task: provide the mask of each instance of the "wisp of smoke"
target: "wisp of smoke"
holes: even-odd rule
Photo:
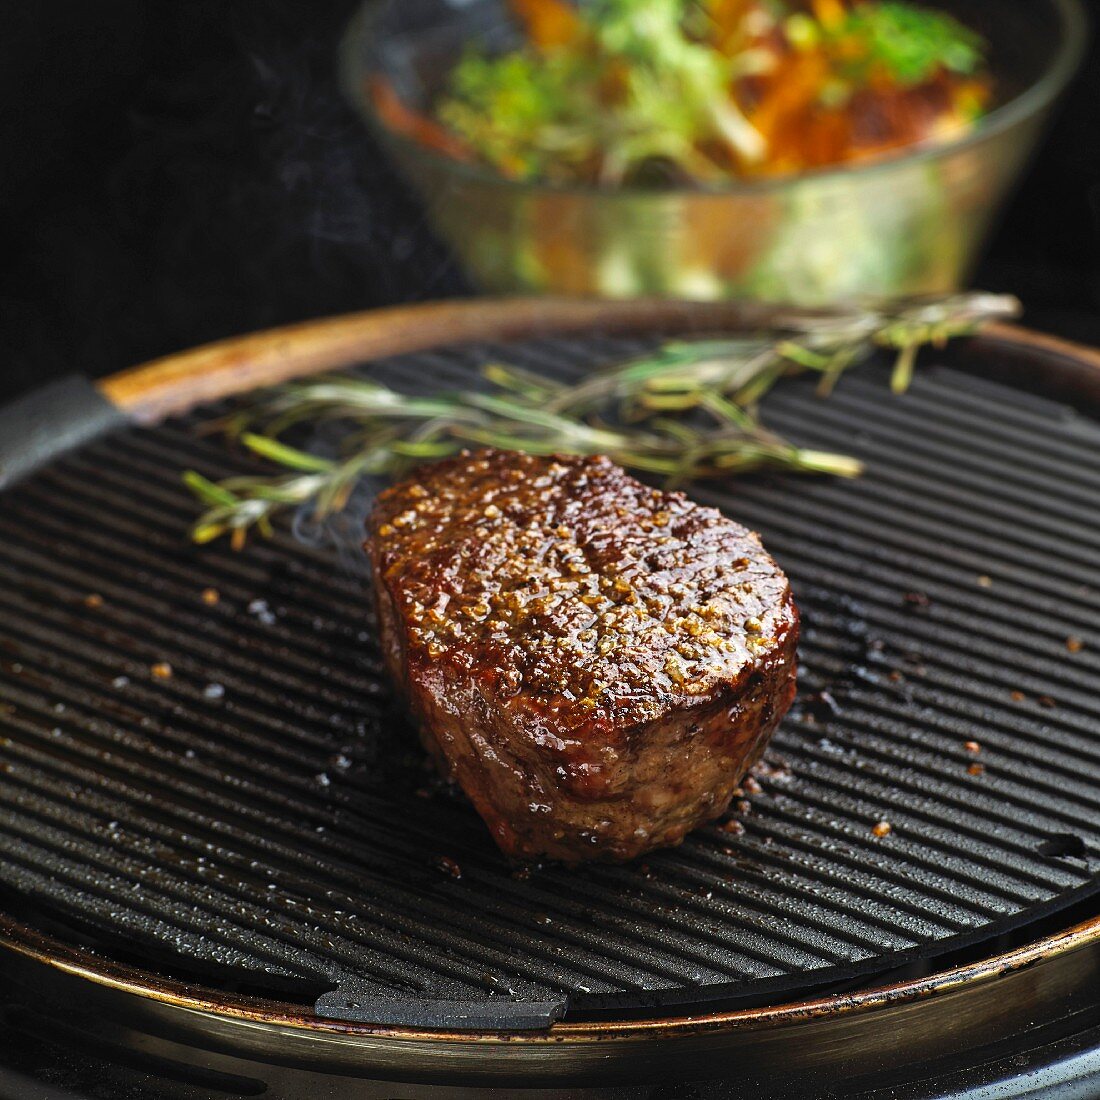
[[[378,493],[387,484],[383,478],[366,478],[357,487],[343,511],[319,519],[311,505],[304,505],[298,508],[292,517],[291,530],[295,538],[305,545],[318,550],[330,550],[334,552],[342,570],[350,577],[365,582],[369,577],[369,561],[363,549],[366,519]]]

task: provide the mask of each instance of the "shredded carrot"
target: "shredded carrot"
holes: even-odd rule
[[[842,23],[846,15],[846,9],[843,0],[812,0],[812,9],[817,20],[827,29],[833,29]]]
[[[380,77],[374,77],[368,84],[368,93],[381,120],[391,129],[429,148],[459,160],[472,160],[467,146],[450,131],[430,117],[415,110],[404,103],[388,81]]]
[[[712,36],[715,47],[728,56],[734,55],[741,47],[745,39],[744,21],[754,0],[711,0],[708,12],[713,23]]]
[[[584,29],[575,8],[562,0],[509,0],[509,7],[521,21],[531,42],[541,50],[560,48],[578,44],[584,37]]]
[[[767,172],[782,172],[804,163],[803,135],[807,117],[811,113],[827,69],[826,60],[816,51],[803,51],[786,59],[781,78],[769,82],[766,92],[749,116],[749,120],[765,140],[770,150],[766,166]],[[745,165],[745,171],[751,170],[751,166]]]

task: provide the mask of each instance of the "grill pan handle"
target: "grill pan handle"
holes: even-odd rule
[[[114,427],[127,423],[127,416],[98,391],[92,383],[82,377],[70,375],[31,392],[0,408],[0,491],[7,488],[39,466],[54,457],[86,443]]]

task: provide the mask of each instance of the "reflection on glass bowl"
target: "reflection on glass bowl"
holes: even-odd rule
[[[502,0],[370,0],[350,28],[344,44],[343,73],[347,90],[424,201],[430,220],[483,290],[627,297],[653,295],[697,299],[742,297],[818,306],[861,295],[942,294],[964,283],[997,213],[1036,143],[1054,100],[1078,65],[1087,32],[1079,0],[1038,0],[1010,5],[988,0],[953,0],[937,4],[987,37],[998,103],[969,133],[951,142],[933,142],[875,160],[787,177],[722,185],[665,188],[564,186],[504,179],[492,170],[448,157],[389,129],[377,115],[370,91],[380,76],[409,105],[421,111],[431,102],[448,70],[468,42],[507,42],[513,27]]]

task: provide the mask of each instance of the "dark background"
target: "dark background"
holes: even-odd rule
[[[414,200],[390,172],[336,87],[335,46],[357,0],[195,0],[155,3],[145,0],[97,0],[80,3],[5,4],[3,63],[0,67],[0,325],[5,347],[0,366],[0,399],[68,370],[97,375],[215,338],[313,316],[465,292],[462,281],[424,228]],[[1028,324],[1100,344],[1100,54],[1096,42],[990,248],[974,284],[1017,293],[1025,300]],[[1089,0],[1094,23],[1100,23],[1100,0]]]

